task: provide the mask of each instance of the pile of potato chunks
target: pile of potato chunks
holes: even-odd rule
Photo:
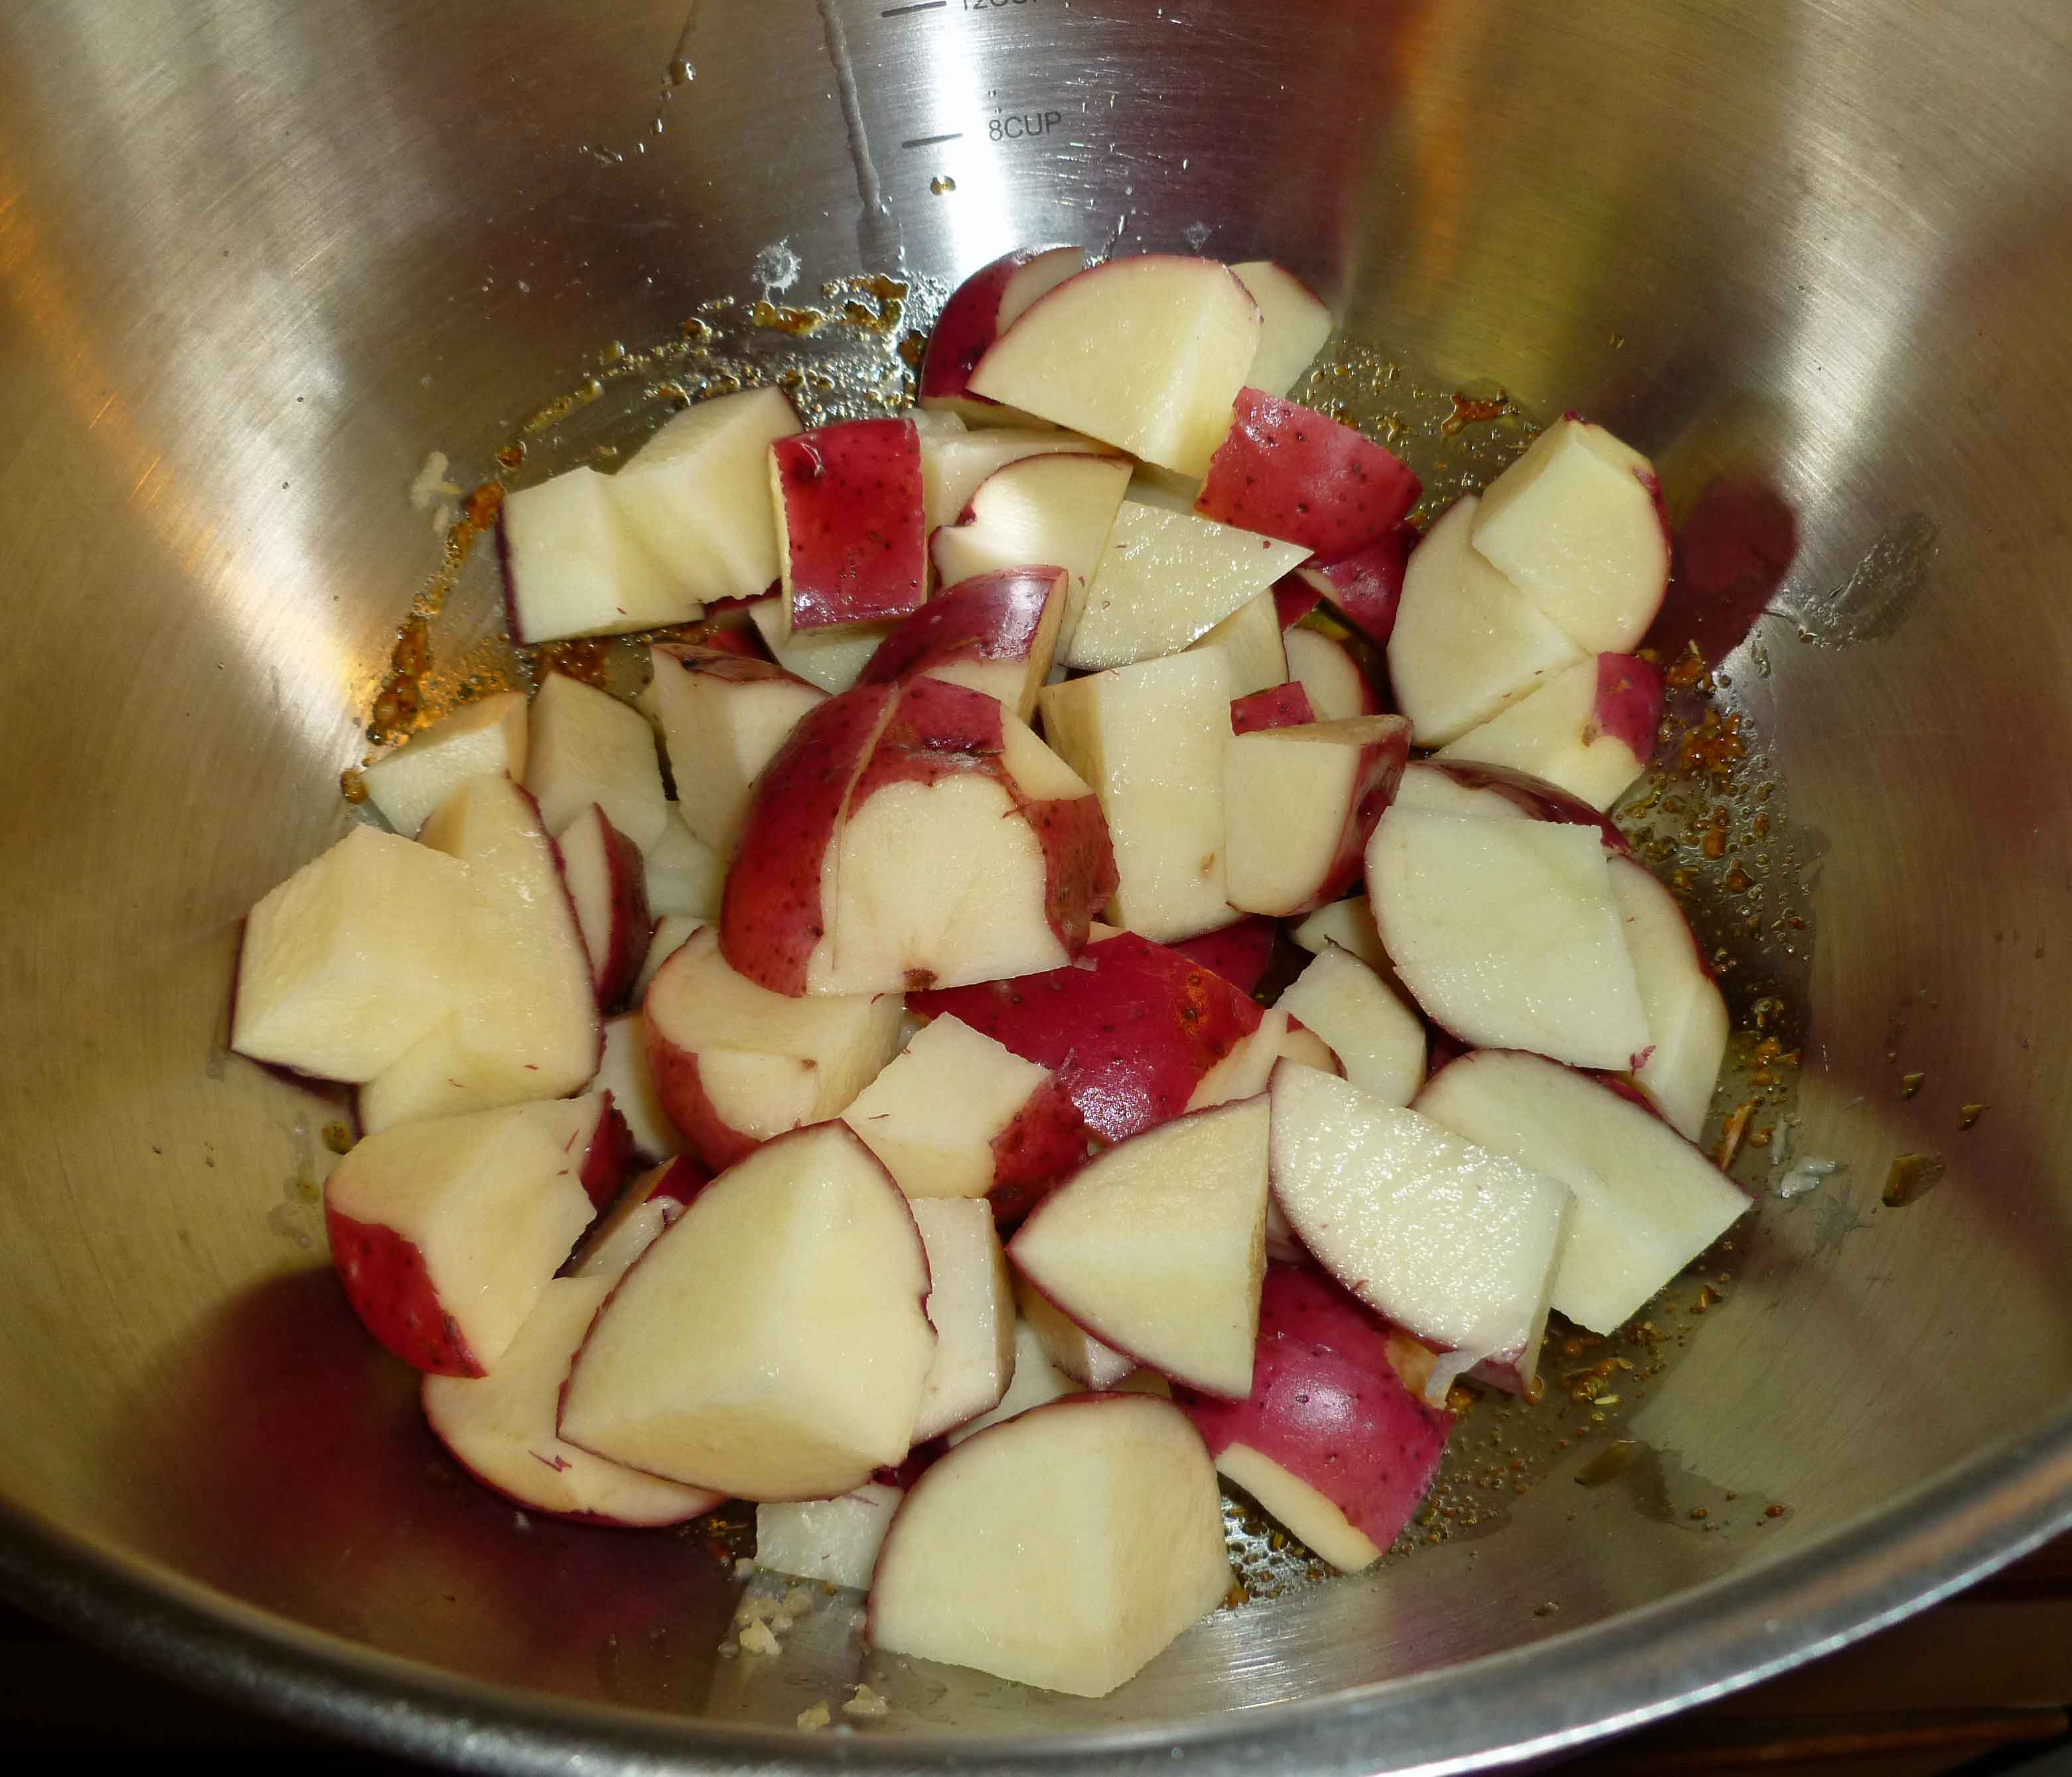
[[[729,1498],[755,1502],[763,1565],[866,1590],[872,1645],[1090,1697],[1112,1691],[1226,1596],[1219,1475],[1342,1569],[1377,1561],[1431,1485],[1459,1377],[1528,1394],[1548,1312],[1610,1332],[1722,1233],[1747,1203],[1696,1147],[1727,1036],[1723,1002],[1679,911],[1604,813],[1646,767],[1662,707],[1661,673],[1634,652],[1664,596],[1670,551],[1652,468],[1602,428],[1565,416],[1490,487],[1416,529],[1416,476],[1357,430],[1285,398],[1330,331],[1324,306],[1281,267],[1054,249],[1010,253],[958,289],[931,336],[915,413],[806,429],[774,388],[712,398],[676,415],[612,476],[582,467],[509,495],[504,512],[510,632],[518,643],[671,629],[635,704],[565,675],[461,706],[366,769],[378,812],[254,907],[241,952],[232,1042],[254,1059],[356,1088],[361,1135],[326,1187],[334,1263],[368,1330],[420,1372],[426,1417],[462,1465],[528,1510],[626,1526],[677,1524]],[[1256,993],[1285,938],[1312,955],[1271,1006]],[[1387,655],[1386,701],[1343,639],[1356,630]]]

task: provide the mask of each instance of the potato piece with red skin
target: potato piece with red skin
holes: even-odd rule
[[[1011,980],[909,995],[909,1006],[923,1017],[950,1012],[1024,1058],[1053,1069],[1094,1133],[1115,1141],[1184,1113],[1201,1079],[1260,1023],[1262,1010],[1218,973],[1172,950],[1126,932],[1089,945],[1075,965]]]
[[[841,994],[985,981],[1055,967],[1083,948],[1094,913],[1114,888],[1114,862],[1105,820],[1093,792],[993,697],[925,676],[896,686],[861,686],[812,712],[757,785],[722,911],[722,944],[730,964],[772,992]]]
[[[1432,1484],[1452,1425],[1451,1415],[1424,1404],[1399,1372],[1392,1346],[1424,1349],[1356,1304],[1316,1272],[1276,1262],[1268,1266],[1260,1297],[1260,1327],[1250,1397],[1242,1401],[1221,1401],[1183,1388],[1174,1393],[1227,1478],[1248,1487],[1296,1536],[1342,1569],[1357,1569],[1379,1558],[1413,1516]]]
[[[752,785],[800,721],[824,699],[824,693],[772,663],[741,651],[748,643],[728,645],[657,644],[652,650],[652,700],[676,775],[679,816],[693,834],[723,860],[731,857],[738,840]]]
[[[1302,685],[1319,721],[1334,721],[1383,713],[1383,700],[1347,644],[1319,629],[1303,624],[1287,631],[1285,637],[1291,678]]]
[[[349,1300],[370,1333],[389,1351],[421,1370],[455,1376],[487,1375],[516,1335],[545,1286],[618,1184],[623,1152],[612,1148],[615,1123],[607,1094],[545,1100],[399,1125],[360,1141],[325,1181],[326,1222],[335,1265]]]
[[[1420,537],[1416,527],[1404,520],[1343,556],[1308,563],[1295,570],[1294,578],[1334,607],[1339,615],[1379,646],[1385,648],[1394,628],[1409,556]]]
[[[1207,933],[1179,941],[1170,947],[1178,953],[1213,970],[1246,995],[1252,993],[1265,974],[1278,933],[1277,922],[1266,916],[1254,916]]]
[[[900,697],[898,686],[859,687],[820,704],[801,719],[763,772],[752,796],[724,895],[720,930],[722,948],[733,969],[770,991],[794,996],[805,992],[812,953],[828,934],[831,911],[823,906],[824,858],[836,841],[849,796]]]
[[[1318,719],[1301,681],[1291,679],[1284,684],[1232,700],[1230,708],[1233,735],[1240,735],[1263,730],[1314,723]]]
[[[1234,422],[1212,458],[1194,506],[1198,515],[1304,546],[1326,560],[1344,556],[1386,534],[1403,520],[1422,491],[1417,476],[1392,453],[1340,421],[1248,386],[1240,390],[1233,407]]]
[[[938,594],[892,631],[866,664],[859,684],[891,683],[926,675],[991,695],[1026,722],[1034,710],[1038,692],[1049,675],[1067,600],[1067,575],[1063,569],[1029,566],[974,576]]]
[[[1304,578],[1301,569],[1297,569],[1277,581],[1272,589],[1276,602],[1276,615],[1285,631],[1295,627],[1323,601],[1321,590]]]
[[[776,441],[770,448],[772,492],[780,520],[785,612],[794,631],[875,622],[903,616],[919,607],[927,594],[927,557],[919,435],[912,420],[878,419],[844,422]]]
[[[646,893],[644,859],[640,847],[614,825],[601,806],[594,804],[568,826],[558,841],[565,879],[591,967],[598,1005],[607,1010],[620,1004],[639,971],[652,928]]]
[[[783,995],[762,987],[728,966],[712,928],[701,928],[668,957],[651,983],[642,1008],[652,1076],[663,1108],[694,1154],[714,1170],[733,1164],[758,1144],[793,1128],[833,1117],[884,1067],[898,1049],[900,1000],[895,996]]]
[[[992,343],[1035,301],[1084,267],[1085,252],[1077,246],[1016,249],[982,267],[956,286],[931,330],[918,380],[918,403],[925,409],[952,410],[972,425],[1005,425],[1018,418],[1017,410],[968,391],[969,376]]]
[[[1233,738],[1225,759],[1224,796],[1227,833],[1227,882],[1230,903],[1250,912],[1285,917],[1302,916],[1337,899],[1359,879],[1366,842],[1392,799],[1408,761],[1409,726],[1400,717],[1370,716],[1346,721],[1262,729]]]

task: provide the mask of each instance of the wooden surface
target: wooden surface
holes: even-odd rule
[[[1944,1773],[2059,1772],[2072,1773],[2072,1536],[2067,1536],[1960,1598],[1840,1654],[1571,1762],[1563,1770],[1619,1777],[1677,1777],[1685,1773],[1773,1777],[1943,1777]],[[18,1753],[152,1747],[156,1751],[208,1749],[217,1771],[278,1771],[286,1751],[298,1771],[405,1771],[401,1765],[318,1743],[261,1719],[222,1708],[84,1647],[23,1615],[0,1610],[0,1744]]]

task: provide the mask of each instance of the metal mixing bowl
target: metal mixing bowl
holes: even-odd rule
[[[1916,5],[1198,0],[853,0],[355,6],[47,0],[0,16],[0,521],[6,536],[0,705],[10,780],[0,1043],[0,1580],[39,1608],[200,1683],[370,1741],[473,1765],[719,1766],[1400,1771],[1560,1747],[1716,1693],[1918,1609],[2072,1521],[2072,1119],[2065,1116],[2072,979],[2072,12],[2049,0]],[[1754,475],[1797,509],[1803,546],[1726,694],[1788,791],[1814,913],[1798,1151],[1842,1163],[1814,1190],[1766,1205],[1725,1294],[1624,1429],[1637,1459],[1604,1487],[1574,1485],[1583,1451],[1462,1536],[1367,1577],[1217,1617],[1106,1703],[1028,1693],[940,1668],[892,1674],[893,1721],[844,1742],[770,1726],[863,1668],[836,1612],[765,1664],[717,1660],[731,1585],[694,1542],[533,1525],[440,1476],[401,1376],[357,1337],[310,1242],[323,1107],[223,1050],[223,1006],[240,910],[340,830],[338,792],[405,601],[438,547],[401,493],[431,445],[474,463],[612,341],[668,337],[697,299],[796,254],[804,282],[876,267],[952,277],[1012,244],[1050,237],[1282,257],[1334,294],[1355,331],[1445,377],[1494,379],[1533,408],[1582,407],[1655,454],[1673,487]],[[1935,1156],[1941,1180],[1904,1208],[1880,1200],[1896,1155]]]

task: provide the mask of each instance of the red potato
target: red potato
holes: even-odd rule
[[[1194,938],[1181,940],[1170,947],[1179,954],[1213,971],[1248,996],[1256,989],[1269,964],[1278,932],[1277,924],[1271,917],[1255,916]]]
[[[668,1117],[653,1080],[643,1018],[637,1008],[606,1020],[603,1052],[590,1089],[610,1092],[615,1109],[624,1121],[633,1154],[651,1165],[683,1153],[685,1141]]]
[[[1194,651],[1222,649],[1231,664],[1233,700],[1281,685],[1289,679],[1287,652],[1271,589],[1259,592],[1189,646]]]
[[[912,420],[882,419],[843,422],[779,440],[770,446],[771,483],[780,524],[783,594],[787,623],[795,633],[904,617],[920,606],[927,593],[927,564],[919,437]]]
[[[1021,722],[986,694],[925,677],[893,687],[864,686],[820,708],[803,722],[758,782],[722,910],[722,944],[731,964],[778,993],[851,993],[984,981],[1057,966],[1083,948],[1093,915],[1114,888],[1114,866],[1105,823],[1093,792]]]
[[[909,996],[909,1004],[922,1016],[951,1014],[1025,1059],[1051,1069],[1095,1134],[1114,1142],[1184,1113],[1203,1077],[1261,1022],[1262,1010],[1231,983],[1178,952],[1126,932],[1091,945],[1075,965],[1020,978]]]
[[[1233,423],[1213,455],[1194,508],[1206,517],[1301,545],[1315,556],[1332,560],[1369,545],[1396,528],[1416,503],[1422,487],[1408,466],[1354,429],[1319,413],[1249,387],[1240,390],[1233,405]]]
[[[969,425],[981,426],[1014,423],[1022,417],[997,401],[970,393],[970,376],[993,342],[1038,299],[1084,268],[1086,254],[1079,246],[1016,249],[972,274],[955,289],[931,331],[918,381],[918,401],[923,409],[953,412]]]
[[[1480,1050],[1452,1062],[1434,1076],[1416,1099],[1415,1109],[1466,1138],[1564,1184],[1574,1195],[1552,1282],[1552,1302],[1561,1314],[1595,1332],[1613,1333],[1750,1208],[1750,1200],[1716,1166],[1621,1083],[1605,1082],[1533,1055]]]
[[[614,481],[586,466],[507,494],[501,505],[499,537],[505,586],[506,627],[513,643],[527,647],[571,636],[624,633],[697,620],[703,607],[668,568],[645,548],[614,498]]]
[[[967,381],[967,393],[1005,403],[1184,475],[1204,474],[1257,348],[1262,327],[1259,308],[1227,268],[1213,261],[1170,255],[1145,255],[1107,261],[1068,278],[1032,304],[981,356]]]
[[[452,1014],[466,981],[454,960],[469,940],[479,915],[478,900],[466,865],[444,854],[368,826],[356,826],[343,839],[265,895],[249,915],[242,934],[232,1013],[231,1047],[243,1055],[314,1076],[359,1084],[376,1077]]]
[[[1633,1070],[1633,1083],[1671,1125],[1688,1139],[1697,1141],[1714,1096],[1731,1027],[1728,1012],[1708,959],[1671,892],[1641,865],[1626,857],[1612,861],[1611,879],[1628,953],[1634,966],[1650,1038],[1646,1055]]]
[[[750,980],[775,993],[805,993],[815,953],[832,930],[834,909],[824,903],[826,855],[836,844],[849,796],[902,695],[899,686],[859,687],[820,705],[798,722],[762,774],[746,815],[735,863],[728,875],[722,907],[722,944],[729,963]]]
[[[1322,594],[1318,588],[1305,579],[1300,569],[1276,582],[1272,590],[1276,601],[1276,614],[1284,631],[1292,628],[1322,602]]]
[[[1244,380],[1250,386],[1275,396],[1285,396],[1305,372],[1328,339],[1334,324],[1329,309],[1309,286],[1289,271],[1272,261],[1235,263],[1231,269],[1253,298],[1261,312],[1262,327],[1257,349]]]
[[[938,530],[959,524],[968,514],[981,487],[994,476],[1023,460],[1040,455],[1087,455],[1112,458],[1108,446],[1048,426],[1005,426],[967,432],[952,421],[942,426],[943,414],[924,411],[915,416],[921,433],[924,522],[931,539]],[[1052,557],[1023,550],[998,566],[1015,566],[1026,561],[1049,561]],[[969,573],[944,574],[938,563],[938,582],[950,585]]]
[[[1383,946],[1367,897],[1359,895],[1330,903],[1293,927],[1289,932],[1293,943],[1314,954],[1323,954],[1332,944],[1343,949],[1389,982],[1395,980],[1393,968]],[[1417,767],[1415,762],[1404,779],[1407,782]]]
[[[767,447],[800,430],[799,416],[782,390],[766,386],[702,400],[673,416],[641,446],[607,484],[610,499],[633,533],[679,590],[705,601],[709,615],[720,603],[759,594],[780,575],[777,525],[768,492]]]
[[[1186,652],[1046,687],[1038,699],[1047,736],[1059,754],[1097,792],[1107,822],[1119,878],[1107,912],[1109,922],[1162,942],[1189,937],[1231,923],[1237,916],[1225,893],[1222,759],[1229,741],[1227,711],[1231,696],[1229,662],[1223,650]]]
[[[655,1090],[692,1153],[715,1170],[734,1164],[758,1144],[787,1131],[838,1116],[897,1051],[901,1002],[897,995],[792,997],[771,993],[732,970],[720,952],[717,930],[709,926],[695,932],[660,968],[644,998],[643,1013]]]
[[[1570,413],[1551,426],[1486,490],[1470,533],[1474,549],[1585,652],[1617,652],[1634,648],[1644,636],[1664,601],[1671,557],[1671,532],[1652,463],[1610,433]]]
[[[1530,1050],[1577,1066],[1624,1072],[1646,1050],[1648,1032],[1634,969],[1626,951],[1609,875],[1610,855],[1593,829],[1548,821],[1477,819],[1392,807],[1377,825],[1367,855],[1367,885],[1375,924],[1399,979],[1433,1021],[1471,1046]]]
[[[420,1401],[428,1426],[464,1471],[527,1512],[585,1523],[648,1528],[679,1524],[710,1511],[724,1499],[719,1493],[677,1486],[601,1459],[559,1438],[555,1429],[560,1392],[576,1352],[617,1281],[615,1276],[561,1277],[549,1282],[492,1375],[476,1379],[428,1373],[421,1383]]]
[[[615,1281],[668,1225],[673,1222],[710,1180],[712,1174],[689,1156],[679,1154],[648,1169],[631,1182],[593,1226],[564,1269],[563,1275]]]
[[[1371,1565],[1400,1533],[1429,1490],[1452,1427],[1451,1415],[1426,1404],[1400,1372],[1396,1352],[1405,1346],[1429,1355],[1312,1269],[1274,1263],[1265,1269],[1252,1392],[1244,1401],[1218,1401],[1187,1392],[1175,1397],[1204,1439],[1220,1474],[1242,1487],[1315,1553],[1347,1572]]]
[[[469,776],[501,771],[519,782],[524,779],[528,742],[528,703],[522,692],[497,692],[466,705],[426,727],[361,771],[368,799],[397,833],[413,837],[439,803]]]
[[[701,922],[717,916],[726,866],[721,855],[693,834],[672,802],[670,818],[660,837],[641,852],[643,891],[648,911],[657,919],[673,918]]]
[[[852,689],[870,658],[896,625],[896,620],[795,632],[788,628],[784,599],[775,589],[769,595],[749,602],[746,609],[750,626],[775,663],[793,675],[832,695]]]
[[[607,1009],[618,1006],[631,987],[647,950],[652,928],[645,890],[644,863],[640,848],[612,825],[602,807],[594,804],[564,830],[559,843],[565,876],[590,965],[598,1004]]]
[[[1026,723],[1034,714],[1038,693],[1049,676],[1068,598],[1068,575],[1063,569],[1030,566],[995,570],[947,587],[898,626],[874,654],[857,682],[865,685],[894,683],[924,674],[992,696]]]
[[[937,1340],[911,1436],[913,1445],[922,1446],[997,1407],[1008,1389],[1013,1372],[1016,1313],[1012,1279],[989,1205],[972,1199],[940,1198],[910,1202],[910,1210],[924,1244],[931,1281],[926,1310]]]
[[[1327,940],[1314,958],[1282,993],[1275,1006],[1298,1018],[1334,1052],[1344,1077],[1359,1089],[1386,1103],[1407,1106],[1424,1079],[1428,1041],[1420,1020],[1376,971],[1349,950]]]
[[[1075,668],[1097,669],[1147,660],[1187,648],[1270,588],[1305,557],[1301,546],[1266,537],[1145,499],[1124,499],[1118,509],[1086,597],[1084,610],[1063,652],[1063,663]]]
[[[1420,537],[1417,529],[1407,521],[1397,524],[1371,541],[1340,557],[1310,562],[1297,570],[1294,576],[1379,647],[1386,648],[1395,627],[1409,557]]]
[[[783,1135],[713,1180],[631,1266],[593,1324],[574,1361],[561,1401],[558,1434],[591,1453],[669,1480],[760,1502],[829,1498],[870,1482],[876,1469],[905,1458],[937,1341],[923,1310],[930,1273],[921,1237],[898,1187],[847,1127],[836,1122]]]
[[[1291,680],[1267,689],[1233,699],[1230,707],[1233,735],[1242,735],[1261,730],[1315,723],[1318,718],[1301,681]]]
[[[367,1137],[343,1158],[325,1181],[326,1222],[334,1263],[356,1313],[384,1347],[420,1370],[464,1377],[486,1375],[495,1367],[595,1211],[585,1178],[590,1146],[609,1117],[609,1099],[597,1094],[586,1099],[549,1100],[417,1122]]]
[[[657,918],[633,994],[636,1001],[644,1001],[647,990],[664,962],[709,920],[692,915],[669,913]]]
[[[1040,1203],[1007,1248],[1014,1268],[1054,1306],[1104,1345],[1205,1393],[1241,1399],[1251,1388],[1267,1196],[1268,1104],[1263,1095],[1170,1120],[1101,1152]]]
[[[1602,812],[1560,787],[1511,767],[1435,755],[1413,762],[1404,774],[1394,807],[1474,818],[1522,818],[1595,828],[1605,849],[1617,856],[1630,855],[1631,844],[1616,825]]]
[[[1569,792],[1599,810],[1608,808],[1643,772],[1654,752],[1664,690],[1661,668],[1630,655],[1601,654],[1556,675],[1527,696],[1441,750],[1440,758],[1503,765],[1530,773]]]
[[[1257,1029],[1240,1041],[1198,1084],[1187,1106],[1190,1113],[1257,1096],[1265,1092],[1273,1069],[1285,1059],[1342,1077],[1343,1066],[1329,1045],[1284,1010],[1274,1008],[1264,1010]]]
[[[1084,1119],[1050,1070],[1024,1059],[954,1017],[944,1015],[923,1027],[842,1113],[911,1199],[985,1197],[999,1221],[1012,1225],[1057,1180],[1084,1162],[1087,1146]]]
[[[1337,899],[1359,879],[1368,838],[1392,800],[1408,761],[1409,725],[1401,717],[1372,716],[1348,721],[1260,729],[1232,738],[1225,753],[1223,796],[1227,838],[1227,893],[1231,904],[1250,912],[1285,918],[1306,915]]]
[[[1482,1372],[1523,1391],[1530,1388],[1568,1217],[1570,1195],[1566,1187],[1494,1150],[1473,1145],[1417,1111],[1390,1106],[1320,1071],[1283,1061],[1272,1076],[1271,1160],[1273,1195],[1294,1236],[1325,1270],[1371,1307],[1457,1359],[1432,1380],[1441,1384],[1457,1368],[1492,1362],[1503,1373]]]
[[[549,831],[557,837],[591,805],[600,805],[617,829],[642,847],[652,844],[663,833],[668,813],[652,729],[637,711],[616,697],[561,673],[546,674],[533,700],[524,783]]]
[[[1017,459],[991,475],[975,490],[954,523],[947,523],[931,533],[929,550],[939,582],[952,586],[975,576],[1034,563],[1056,566],[1068,573],[1067,603],[1059,633],[1061,653],[1082,619],[1087,594],[1130,480],[1130,463],[1124,458],[1052,452]]]
[[[867,1589],[886,1529],[905,1493],[900,1487],[874,1481],[832,1499],[758,1505],[755,1516],[755,1560],[758,1569],[861,1591]]]
[[[723,860],[732,857],[754,782],[804,716],[824,700],[825,693],[774,664],[721,648],[657,645],[652,649],[654,705],[675,775],[680,818],[693,836]]]
[[[916,1480],[887,1530],[872,1579],[866,1631],[875,1651],[971,1666],[1009,1680],[1084,1697],[1106,1697],[1223,1599],[1231,1584],[1215,1471],[1198,1435],[1171,1402],[1139,1393],[1075,1396],[1032,1409],[960,1442]]]
[[[1583,657],[1584,651],[1523,591],[1481,554],[1473,542],[1481,501],[1470,495],[1456,502],[1433,523],[1410,555],[1388,648],[1388,673],[1398,708],[1413,722],[1413,742],[1420,747],[1441,747],[1493,717]]]
[[[1339,721],[1383,713],[1383,699],[1345,644],[1306,625],[1286,631],[1284,638],[1291,677],[1302,685],[1319,721]]]
[[[575,1092],[594,1076],[602,1047],[602,1025],[589,958],[561,872],[559,853],[530,795],[500,775],[468,779],[426,822],[421,843],[464,862],[475,902],[463,936],[445,965],[458,988],[452,1010],[421,1039],[361,1088],[357,1104],[362,1126],[371,1133],[413,1118],[446,1115]]]

